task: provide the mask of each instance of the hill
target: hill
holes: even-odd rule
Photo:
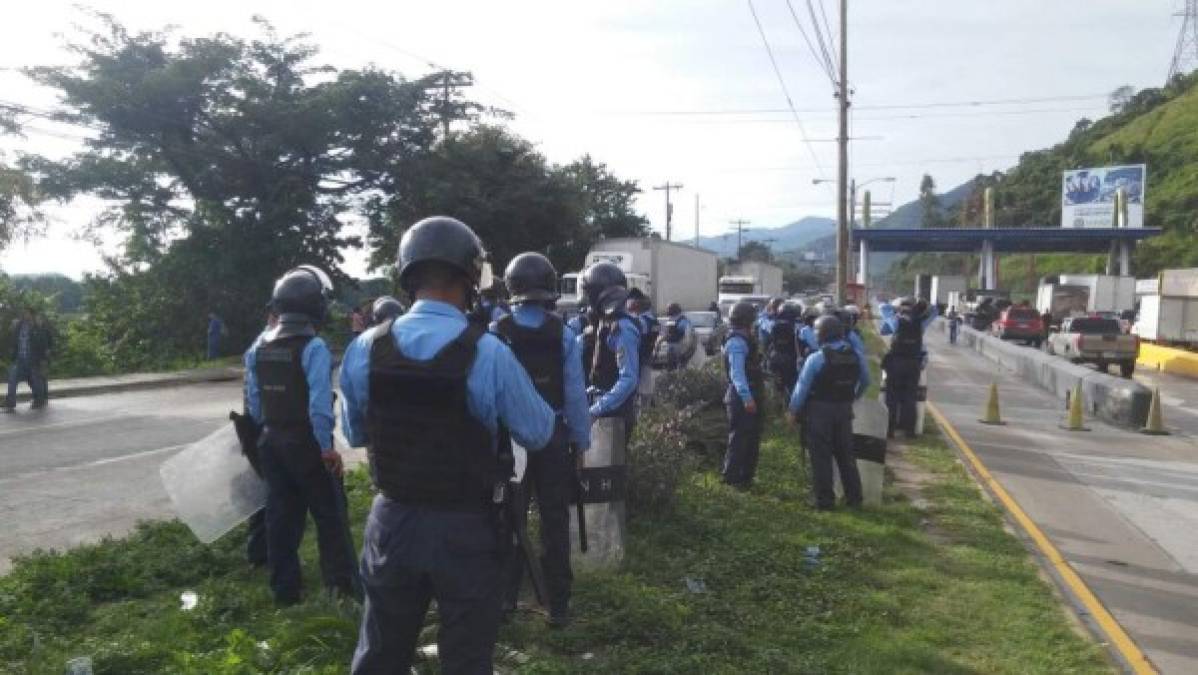
[[[979,176],[952,191],[968,188],[949,214],[952,222],[960,222],[962,208],[970,207],[971,223],[982,187],[994,186],[996,195],[995,222],[998,227],[1054,227],[1060,224],[1060,188],[1063,170],[1126,164],[1147,164],[1144,226],[1162,228],[1165,234],[1139,244],[1133,257],[1133,275],[1147,278],[1162,269],[1198,266],[1198,74],[1176,77],[1166,87],[1145,89],[1115,106],[1111,114],[1096,120],[1079,119],[1064,141],[1048,148],[1024,153],[1014,168],[988,176]],[[1023,293],[1033,292],[1038,275],[1101,270],[1105,256],[1056,254],[1031,256],[1002,256],[999,277],[1004,288]],[[966,265],[961,256],[908,256],[891,270],[895,285],[903,287],[916,270],[957,269]],[[902,217],[919,212],[917,204]],[[882,221],[878,226],[896,226]]]
[[[744,242],[770,240],[769,245],[775,251],[789,251],[803,248],[808,243],[835,233],[835,220],[823,217],[810,216],[777,228],[758,228],[746,230],[743,236]],[[715,252],[722,257],[733,257],[736,253],[736,237],[734,233],[728,236],[718,236],[700,237],[699,246]]]

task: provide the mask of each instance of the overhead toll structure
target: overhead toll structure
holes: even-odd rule
[[[1135,243],[1162,234],[1161,228],[1062,228],[1058,227],[984,228],[952,228],[931,230],[922,228],[868,229],[859,228],[852,230],[853,246],[859,249],[865,245],[868,254],[883,252],[916,253],[926,252],[947,253],[969,253],[991,258],[990,269],[979,281],[987,289],[986,283],[993,283],[997,266],[993,259],[998,253],[1111,253],[1112,248],[1127,252],[1118,254],[1119,275],[1124,276],[1130,275],[1130,253]],[[867,268],[863,268],[861,278],[868,287]]]

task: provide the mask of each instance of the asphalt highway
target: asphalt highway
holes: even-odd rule
[[[1088,432],[1068,432],[1058,427],[1066,414],[1061,400],[1011,374],[964,345],[950,346],[942,332],[929,331],[927,339],[932,353],[928,398],[952,423],[1000,483],[1047,536],[1149,659],[1164,673],[1198,673],[1198,537],[1198,418],[1183,409],[1198,401],[1198,385],[1176,377],[1143,374],[1145,383],[1162,385],[1166,424],[1176,432],[1170,436],[1147,436],[1087,419]],[[997,382],[1005,426],[990,426],[979,423],[991,380]]]

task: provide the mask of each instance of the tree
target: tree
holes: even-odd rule
[[[919,199],[922,209],[921,227],[927,229],[941,228],[946,227],[947,223],[939,197],[936,193],[936,183],[930,174],[924,174],[921,180]]]
[[[430,99],[425,86],[379,70],[341,71],[311,63],[317,50],[296,37],[281,38],[261,19],[262,37],[248,41],[227,35],[178,39],[161,32],[130,33],[109,16],[98,15],[103,28],[70,49],[81,58],[74,66],[35,68],[28,72],[39,82],[57,90],[69,110],[62,118],[95,129],[99,136],[81,152],[62,162],[36,160],[45,193],[62,199],[86,192],[112,201],[112,206],[96,218],[91,227],[112,229],[124,235],[123,253],[111,262],[118,288],[132,288],[135,275],[149,275],[145,291],[172,295],[149,320],[148,332],[165,325],[198,335],[210,308],[225,317],[236,340],[246,341],[260,326],[260,311],[274,278],[297,263],[321,264],[340,279],[341,248],[361,244],[343,233],[342,218],[357,196],[381,185],[398,158],[417,157],[433,143],[439,114],[450,110]]]
[[[1122,85],[1111,92],[1108,96],[1108,105],[1109,109],[1112,114],[1118,114],[1124,111],[1132,100],[1136,93],[1135,88],[1129,85]]]
[[[39,225],[44,222],[42,213],[38,209],[39,198],[35,182],[32,176],[21,167],[8,165],[3,160],[3,154],[0,152],[0,250],[4,249],[14,238],[26,237],[36,233]],[[20,128],[12,112],[0,107],[0,134],[20,134]]]
[[[497,270],[518,253],[531,250],[540,251],[560,265],[567,261],[565,253],[574,247],[573,237],[582,218],[581,205],[565,175],[552,171],[544,158],[529,142],[500,127],[479,126],[447,138],[410,170],[398,166],[388,183],[407,187],[374,199],[370,211],[369,243],[372,247],[371,264],[377,268],[393,263],[399,240],[407,227],[428,215],[449,215],[467,223],[482,239]]]
[[[738,260],[747,261],[756,261],[768,263],[772,263],[774,259],[773,253],[770,247],[766,243],[758,241],[749,241],[743,243],[738,253]]]

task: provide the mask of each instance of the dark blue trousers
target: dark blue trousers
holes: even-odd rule
[[[813,488],[815,495],[815,507],[823,509],[833,508],[835,504],[833,461],[839,471],[847,505],[853,506],[862,504],[862,486],[852,447],[853,427],[853,412],[851,403],[834,403],[819,401],[809,401],[806,405],[806,419],[805,432],[812,473]]]
[[[729,426],[727,450],[723,465],[722,473],[724,482],[733,485],[749,485],[754,478],[758,462],[763,412],[759,406],[757,414],[751,414],[745,411],[743,403],[734,386],[728,385],[724,399]],[[762,397],[755,392],[754,399],[760,405],[763,401]]]
[[[310,512],[316,525],[322,579],[325,586],[349,594],[356,594],[358,583],[343,486],[324,466],[317,444],[309,429],[277,430],[267,426],[260,442],[262,472],[269,486],[265,515],[267,532],[267,555],[270,572],[270,585],[277,601],[285,603],[299,601],[302,587],[301,569],[298,551],[306,526],[307,516]]]
[[[550,613],[563,613],[568,607],[573,576],[570,564],[570,535],[569,531],[570,505],[575,470],[572,456],[566,447],[552,444],[542,450],[529,453],[528,466],[522,483],[515,496],[517,513],[526,523],[531,494],[535,491],[540,519],[541,565],[544,575]],[[514,608],[526,570],[521,555],[512,555],[507,574],[507,602]]]
[[[904,430],[909,434],[914,435],[916,421],[921,361],[918,357],[898,357],[888,356],[883,364],[887,375],[885,398],[889,416],[888,432],[892,434],[896,430]]]
[[[510,546],[501,546],[492,514],[453,512],[403,505],[380,495],[375,498],[366,526],[361,564],[365,595],[364,613],[351,670],[355,675],[407,674],[412,664],[418,638],[431,600],[436,599],[439,616],[438,653],[441,671],[447,675],[492,673],[493,652],[500,621],[503,570],[511,553]]]

